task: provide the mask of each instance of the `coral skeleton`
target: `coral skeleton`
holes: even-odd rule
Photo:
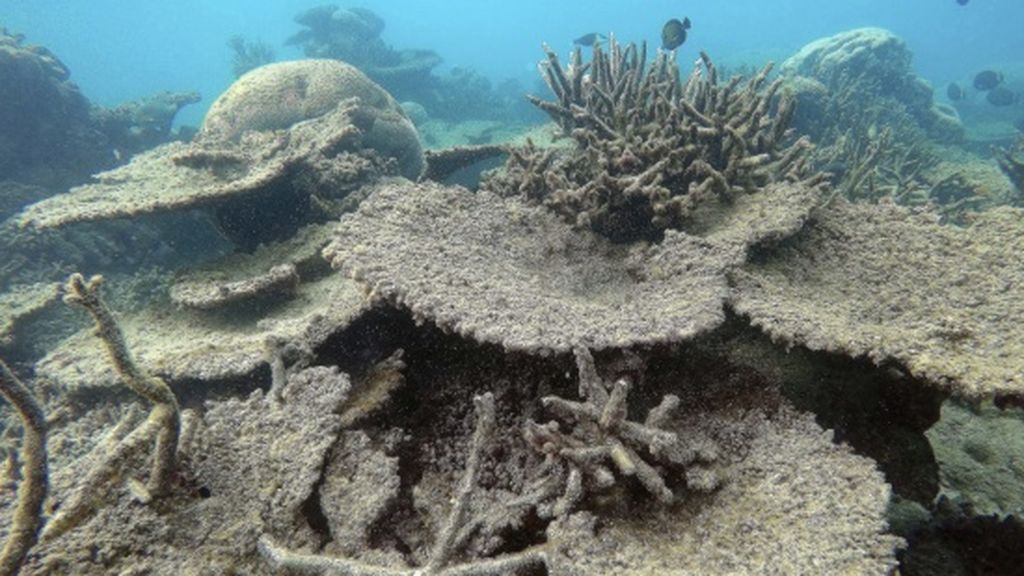
[[[492,179],[489,187],[505,195],[524,196],[544,203],[574,224],[592,228],[616,241],[655,239],[665,228],[682,228],[695,213],[710,202],[732,203],[739,195],[759,192],[771,182],[803,183],[812,187],[824,186],[823,176],[812,174],[808,164],[809,140],[792,138],[788,129],[794,101],[785,94],[780,95],[781,79],[769,83],[770,64],[743,85],[739,76],[722,85],[711,59],[703,52],[688,79],[681,80],[674,53],[660,52],[647,69],[646,44],[622,46],[612,39],[607,52],[595,44],[591,62],[585,64],[579,47],[574,51],[565,69],[553,51],[546,46],[547,60],[540,64],[541,73],[557,100],[552,102],[531,97],[532,102],[551,116],[576,143],[575,150],[562,159],[537,161],[530,155],[513,155],[505,173]],[[528,170],[538,164],[548,164],[542,183]]]
[[[46,444],[47,423],[45,415],[27,386],[0,359],[0,393],[14,408],[22,420],[24,429],[21,456],[24,461],[22,474],[23,478],[18,489],[17,504],[6,541],[0,555],[0,576],[12,576],[17,574],[29,551],[35,543],[42,523],[42,506],[48,490],[48,470]]]
[[[95,320],[95,334],[104,343],[110,360],[117,372],[132,391],[152,403],[148,418],[113,447],[104,461],[95,466],[76,490],[61,506],[59,513],[50,520],[41,536],[43,540],[50,540],[70,530],[95,511],[97,504],[96,493],[100,486],[109,483],[119,472],[123,464],[155,440],[150,475],[146,485],[131,481],[130,486],[139,499],[145,502],[169,494],[176,469],[176,456],[181,420],[180,411],[177,400],[167,383],[141,369],[135,362],[114,316],[99,294],[104,278],[95,275],[87,281],[77,272],[69,278],[66,288],[65,303],[84,307]]]
[[[673,395],[665,395],[660,404],[651,410],[643,423],[627,420],[627,400],[630,384],[624,377],[608,384],[598,376],[591,353],[586,348],[576,348],[575,353],[579,375],[579,393],[584,402],[570,401],[557,396],[545,396],[541,401],[545,408],[562,420],[575,423],[571,433],[564,433],[556,420],[542,425],[530,420],[525,425],[524,436],[530,446],[545,456],[544,469],[565,471],[564,492],[550,511],[550,515],[561,516],[575,508],[585,495],[586,488],[606,489],[616,483],[610,464],[624,477],[635,477],[648,493],[662,503],[672,503],[675,497],[659,470],[645,460],[643,456],[662,464],[682,464],[693,458],[685,458],[677,434],[663,428],[680,404],[680,399]],[[541,515],[548,515],[546,509],[540,508]],[[553,484],[546,482],[546,489],[550,490]]]
[[[542,567],[547,563],[544,553],[530,551],[453,565],[455,556],[465,542],[463,528],[468,521],[471,496],[477,490],[484,450],[494,433],[496,426],[496,414],[493,394],[488,393],[474,398],[476,423],[465,470],[456,491],[453,505],[433,547],[428,561],[424,567],[403,569],[374,566],[349,559],[298,553],[281,548],[269,535],[264,535],[259,542],[260,551],[270,564],[279,569],[310,573],[340,574],[352,576],[481,576],[514,574],[528,568]]]

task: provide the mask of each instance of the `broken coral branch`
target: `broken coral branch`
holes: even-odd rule
[[[135,363],[113,314],[100,296],[102,276],[93,276],[87,283],[81,274],[74,274],[69,278],[66,288],[65,302],[84,307],[96,322],[95,333],[104,343],[113,366],[129,388],[154,404],[147,419],[110,450],[104,460],[93,468],[82,483],[61,506],[59,513],[48,523],[41,537],[48,542],[73,528],[94,512],[98,504],[97,492],[117,475],[125,462],[132,458],[155,439],[155,446],[149,480],[145,485],[133,481],[131,487],[140,499],[147,502],[152,498],[166,495],[170,490],[176,467],[176,456],[180,424],[180,410],[174,394],[165,382],[143,370]]]
[[[48,490],[48,472],[46,442],[47,427],[45,415],[27,386],[0,359],[0,393],[14,408],[23,422],[24,436],[21,453],[24,460],[22,478],[18,491],[16,507],[6,542],[0,555],[0,576],[11,576],[17,574],[29,551],[35,543],[42,523],[42,506]]]
[[[493,395],[488,393],[474,398],[476,413],[476,425],[464,473],[456,492],[453,506],[433,548],[426,566],[419,568],[391,568],[368,565],[351,559],[293,552],[278,546],[270,536],[264,534],[259,543],[259,551],[275,568],[310,573],[334,573],[352,576],[485,576],[515,574],[524,569],[547,565],[544,553],[529,551],[495,558],[478,560],[459,565],[452,565],[453,558],[462,542],[459,533],[467,521],[470,500],[476,490],[484,448],[490,440],[496,426],[495,405]]]

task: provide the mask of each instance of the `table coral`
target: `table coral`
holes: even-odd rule
[[[731,306],[772,337],[793,344],[855,356],[866,355],[879,364],[897,362],[916,375],[961,396],[1024,395],[1024,281],[1022,277],[1024,248],[1021,211],[1007,207],[981,213],[973,226],[963,229],[941,226],[931,217],[892,205],[867,206],[838,202],[821,211],[805,231],[769,258],[734,272],[735,288]]]

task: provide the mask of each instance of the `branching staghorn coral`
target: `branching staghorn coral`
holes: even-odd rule
[[[153,498],[164,496],[170,491],[176,468],[176,456],[180,426],[180,411],[176,398],[167,383],[143,370],[135,363],[113,314],[101,297],[100,290],[103,280],[102,276],[94,276],[87,281],[77,272],[68,279],[64,301],[70,305],[81,305],[95,320],[95,334],[103,341],[112,364],[130,389],[153,404],[147,420],[116,444],[103,462],[97,464],[67,501],[63,503],[58,514],[48,523],[42,535],[42,540],[50,540],[73,528],[96,509],[97,503],[95,493],[100,486],[109,482],[118,472],[123,463],[155,439],[150,476],[146,484],[132,482],[131,487],[141,500],[147,502]]]
[[[35,543],[42,520],[42,506],[48,490],[48,473],[46,443],[47,424],[45,416],[34,397],[25,384],[0,359],[0,394],[11,404],[22,419],[24,430],[24,438],[21,452],[23,461],[23,478],[18,490],[17,505],[6,542],[0,554],[0,576],[12,576],[17,574],[28,552]]]
[[[542,183],[534,177],[522,178],[522,170],[513,169],[492,178],[488,187],[504,195],[522,196],[542,202],[576,225],[590,227],[616,241],[653,240],[666,228],[685,228],[686,221],[710,202],[730,203],[739,195],[758,192],[773,181],[801,182],[811,186],[823,185],[822,177],[811,175],[807,161],[810,144],[806,139],[792,141],[787,130],[793,107],[792,99],[780,93],[781,81],[768,82],[771,66],[765,68],[743,85],[739,76],[719,85],[716,68],[704,53],[689,77],[682,81],[673,53],[660,52],[648,69],[645,44],[622,46],[612,40],[607,51],[595,44],[592,61],[585,64],[578,48],[565,68],[547,46],[547,60],[540,64],[542,75],[557,99],[553,102],[531,97],[532,102],[550,115],[576,142],[575,150],[555,161],[529,159],[525,163],[549,164]],[[525,164],[522,154],[510,160],[511,168]]]
[[[630,384],[627,379],[618,379],[613,383],[603,381],[597,373],[593,357],[587,348],[576,348],[575,353],[579,375],[579,393],[584,402],[574,402],[555,396],[544,397],[541,401],[545,408],[564,421],[574,422],[571,433],[562,432],[556,420],[541,425],[529,420],[524,427],[524,436],[530,446],[545,456],[542,477],[533,493],[521,501],[537,503],[540,516],[559,517],[571,512],[585,496],[588,489],[606,489],[615,484],[616,478],[607,463],[611,463],[621,476],[635,477],[648,493],[663,504],[671,504],[676,499],[659,470],[646,460],[666,465],[679,466],[689,464],[696,460],[714,460],[713,449],[691,450],[681,444],[676,433],[664,428],[680,405],[680,398],[674,395],[664,395],[659,405],[650,410],[643,423],[627,420],[627,400]],[[706,490],[715,489],[717,480],[706,474],[699,484]],[[543,503],[564,485],[564,490],[551,507]],[[698,487],[698,474],[692,474],[694,488]]]
[[[474,398],[476,423],[465,470],[454,497],[454,502],[443,527],[435,542],[426,566],[406,569],[372,566],[348,559],[292,552],[277,545],[270,536],[264,534],[259,543],[260,552],[275,568],[306,573],[331,573],[357,576],[485,576],[514,574],[524,569],[545,566],[546,558],[542,552],[525,552],[453,566],[453,558],[464,543],[462,529],[466,523],[470,500],[477,487],[485,447],[493,435],[496,425],[496,414],[493,394],[488,393]]]

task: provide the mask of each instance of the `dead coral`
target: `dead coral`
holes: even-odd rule
[[[715,326],[723,321],[724,269],[737,260],[735,252],[672,230],[660,245],[628,248],[611,244],[588,230],[575,230],[548,210],[482,191],[477,193],[430,183],[389,182],[380,184],[355,214],[343,217],[334,242],[325,249],[325,256],[347,274],[359,280],[376,299],[384,299],[409,308],[418,320],[429,320],[448,330],[485,342],[499,343],[509,349],[532,351],[549,350],[567,351],[579,345],[599,349],[647,342],[682,341]]]
[[[278,295],[287,296],[294,294],[300,280],[294,265],[282,264],[273,267],[264,274],[248,279],[211,285],[185,285],[177,282],[171,292],[171,300],[181,306],[202,310],[215,309],[250,300]]]
[[[315,346],[350,323],[369,307],[358,283],[329,274],[329,266],[318,253],[333,231],[333,227],[317,225],[305,228],[289,241],[262,246],[252,254],[235,254],[215,263],[185,272],[176,279],[172,294],[185,288],[214,298],[206,302],[225,304],[218,286],[258,277],[279,263],[293,266],[301,281],[282,299],[246,298],[241,314],[236,306],[227,313],[217,309],[180,309],[169,302],[158,300],[137,311],[126,314],[121,320],[121,326],[132,347],[137,363],[146,370],[170,381],[248,378],[266,364],[265,344],[268,337]],[[38,363],[37,372],[67,390],[113,386],[117,379],[89,331],[81,331],[62,342]]]
[[[475,398],[476,414],[476,425],[465,470],[456,492],[447,520],[438,535],[426,566],[406,569],[378,567],[343,558],[296,553],[280,547],[270,536],[264,535],[260,540],[260,553],[277,569],[317,572],[329,571],[356,576],[415,576],[419,575],[456,576],[482,576],[514,574],[524,569],[542,567],[547,563],[544,553],[531,551],[507,555],[491,559],[482,559],[463,564],[456,564],[453,559],[465,541],[460,536],[470,508],[470,499],[477,486],[485,446],[490,442],[496,423],[494,399],[490,393]]]
[[[430,180],[438,182],[442,182],[447,178],[458,171],[471,165],[508,154],[510,149],[507,145],[493,144],[485,144],[469,146],[457,146],[440,150],[426,150],[425,155],[426,167],[419,180]]]
[[[125,461],[149,443],[154,443],[150,476],[145,486],[135,481],[133,488],[141,500],[148,503],[152,498],[165,496],[169,493],[176,470],[177,445],[180,428],[180,412],[177,400],[167,384],[139,367],[134,361],[123,334],[112,313],[100,296],[101,276],[94,276],[88,282],[78,273],[68,279],[65,300],[68,304],[82,306],[95,320],[94,334],[103,342],[110,362],[119,376],[131,390],[152,404],[148,418],[116,445],[103,462],[97,463],[74,493],[67,496],[58,513],[48,523],[41,537],[45,540],[51,540],[73,528],[95,512],[98,503],[95,493],[101,485],[108,483],[118,474]]]
[[[21,418],[24,429],[21,454],[23,460],[22,477],[17,496],[17,503],[4,546],[0,554],[0,576],[15,576],[29,551],[35,543],[42,523],[42,507],[48,490],[47,450],[46,446],[47,424],[45,415],[29,389],[10,370],[4,362],[0,359],[0,393],[14,408]]]
[[[811,414],[801,414],[785,404],[771,411],[762,407],[725,417],[704,413],[705,425],[715,424],[724,444],[729,445],[729,478],[716,493],[671,507],[633,507],[610,522],[591,512],[579,512],[555,521],[548,529],[549,574],[601,576],[638,576],[656,574],[724,574],[753,576],[767,574],[831,574],[890,575],[897,564],[894,550],[902,541],[886,532],[886,511],[891,491],[871,460],[857,455],[849,447],[834,444],[832,434],[819,428]],[[714,411],[729,410],[719,405]]]
[[[939,226],[935,217],[890,205],[856,205],[840,200],[819,214],[801,235],[764,261],[747,265],[733,274],[736,287],[731,306],[776,339],[853,356],[867,355],[878,363],[894,361],[906,366],[909,371],[958,395],[974,398],[1024,393],[1024,276],[1024,234],[1021,211],[1005,207],[980,213],[971,227],[962,229]]]
[[[577,507],[588,491],[606,489],[617,481],[607,464],[612,464],[622,477],[635,477],[649,494],[663,504],[671,504],[676,500],[661,471],[646,460],[651,460],[660,465],[682,467],[698,460],[710,461],[716,457],[712,449],[697,450],[686,447],[674,432],[665,427],[680,403],[679,397],[666,394],[658,406],[652,409],[643,423],[627,420],[627,398],[631,384],[627,379],[619,379],[613,383],[604,381],[598,376],[592,355],[585,348],[577,348],[575,352],[579,376],[579,392],[584,402],[572,402],[556,396],[548,396],[540,399],[545,408],[562,420],[573,424],[571,433],[563,433],[555,420],[541,426],[529,420],[524,429],[525,438],[532,448],[545,456],[544,469],[564,472],[565,479],[542,478],[539,492],[531,496],[541,503],[538,509],[542,516],[564,516]],[[553,488],[564,486],[564,491],[551,507],[544,504]],[[707,492],[717,487],[717,480],[706,475],[700,487]],[[699,474],[693,474],[695,488]]]
[[[400,173],[415,179],[423,169],[423,157],[415,130],[395,100],[355,69],[340,62],[304,61],[267,65],[242,77],[214,103],[195,142],[168,144],[134,158],[128,165],[97,175],[98,181],[28,207],[19,217],[19,224],[42,229],[78,222],[193,208],[212,208],[223,231],[245,249],[252,249],[262,242],[292,235],[297,227],[317,220],[336,217],[335,213],[324,214],[320,207],[339,201],[366,182],[382,174]]]
[[[19,324],[28,318],[40,312],[56,300],[59,296],[58,283],[43,282],[34,284],[14,286],[0,293],[0,346],[8,346],[15,340],[15,333]]]
[[[1012,204],[1017,205],[1021,205],[1024,201],[1024,139],[1020,139],[1012,148],[1000,148],[995,151],[996,159],[1001,169],[1011,181],[1015,187],[1017,192],[1017,196]]]
[[[547,61],[541,64],[542,74],[558,101],[531,100],[550,115],[577,143],[575,150],[556,161],[546,161],[543,183],[531,175],[527,185],[514,179],[519,170],[493,180],[487,186],[505,196],[528,192],[528,199],[540,201],[576,225],[590,227],[617,242],[657,238],[664,229],[685,229],[706,205],[717,203],[729,204],[742,195],[758,193],[772,182],[798,183],[814,189],[822,184],[821,178],[811,174],[806,162],[809,142],[790,138],[787,128],[793,110],[791,98],[780,94],[781,81],[768,82],[769,65],[743,85],[737,76],[725,85],[719,84],[716,68],[704,54],[689,77],[681,81],[674,53],[661,52],[647,69],[646,45],[622,47],[612,39],[607,54],[600,44],[594,45],[592,62],[584,64],[580,48],[576,49],[565,69],[549,47]],[[517,157],[512,165],[523,164]]]

